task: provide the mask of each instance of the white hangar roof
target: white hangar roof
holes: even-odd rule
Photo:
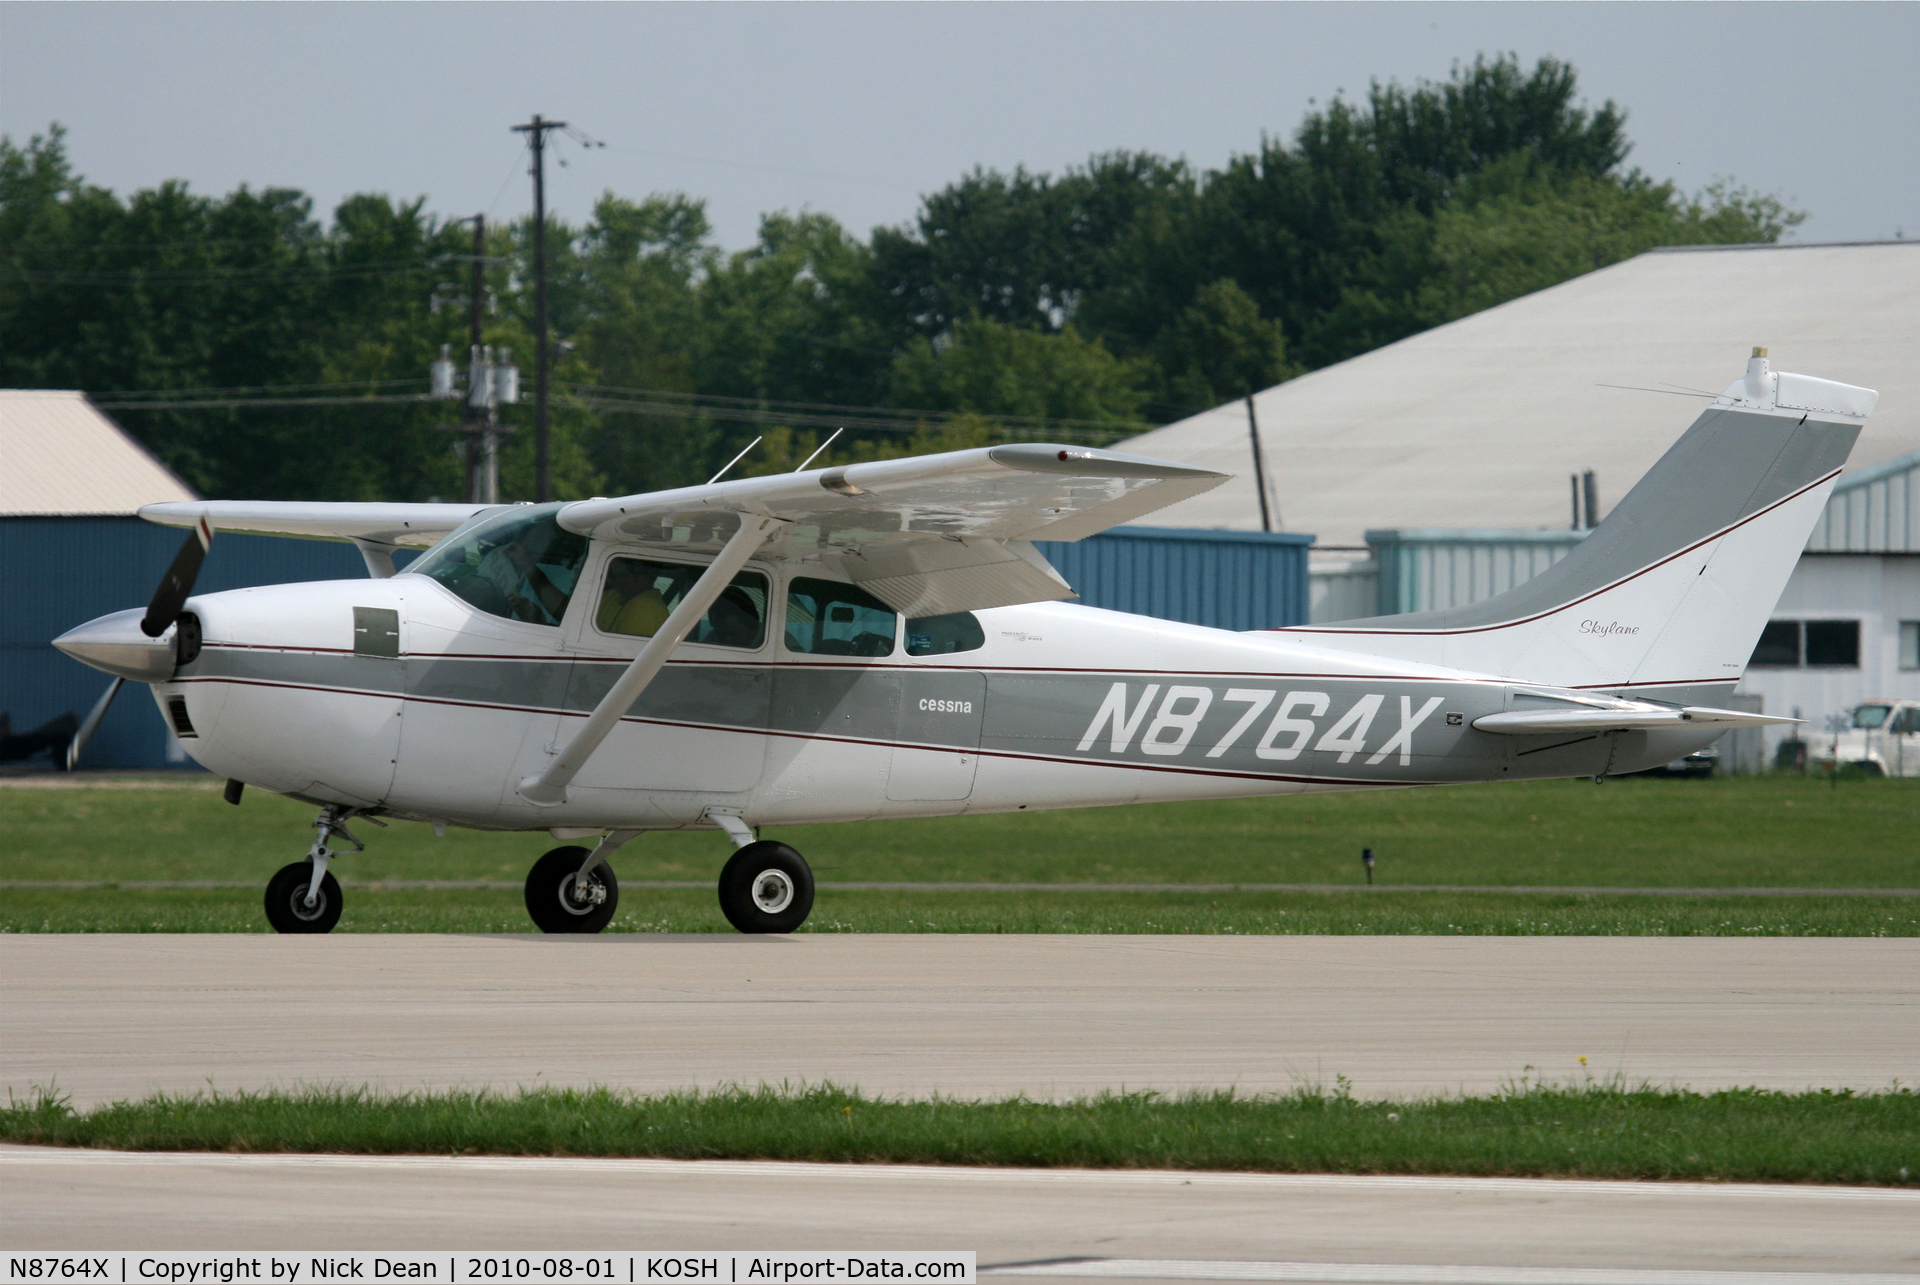
[[[1920,241],[1845,244],[1682,248],[1650,252],[1267,389],[1254,397],[1270,484],[1278,500],[1279,529],[1315,533],[1322,545],[1360,545],[1366,528],[1567,528],[1570,522],[1569,474],[1596,470],[1604,515],[1689,425],[1707,400],[1682,390],[1716,393],[1741,375],[1753,345],[1767,346],[1773,368],[1866,386],[1882,394],[1848,464],[1853,472],[1920,448]],[[1219,488],[1154,514],[1155,525],[1260,530],[1245,403],[1236,401],[1129,440],[1118,449],[1237,475]]]
[[[141,505],[161,501],[198,499],[194,493],[77,391],[0,390],[0,517],[32,516],[133,515]]]

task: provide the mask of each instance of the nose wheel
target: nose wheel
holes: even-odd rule
[[[276,932],[284,934],[322,934],[332,931],[340,918],[343,904],[340,886],[331,872],[322,874],[317,890],[312,888],[314,863],[307,859],[285,865],[270,879],[265,896],[265,910],[269,923]]]
[[[728,861],[719,879],[719,902],[728,921],[742,933],[789,933],[799,929],[810,913],[814,898],[814,883],[810,867],[796,850],[776,841],[755,841],[740,847]]]
[[[343,901],[340,885],[327,868],[333,857],[363,851],[365,847],[348,831],[344,822],[358,810],[331,805],[321,811],[313,824],[317,834],[306,858],[283,867],[269,881],[265,896],[265,911],[271,928],[282,934],[323,934],[333,930],[341,916]],[[336,836],[352,846],[337,848],[331,846]],[[366,816],[377,825],[384,825],[377,818]]]

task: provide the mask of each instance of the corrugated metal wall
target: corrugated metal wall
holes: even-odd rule
[[[1323,624],[1369,617],[1378,613],[1378,564],[1370,558],[1356,560],[1328,558],[1325,562],[1311,562],[1309,567],[1310,589],[1309,623]]]
[[[1078,592],[1085,605],[1240,631],[1307,623],[1308,615],[1307,551],[1314,537],[1297,533],[1251,533],[1219,530],[1125,526],[1073,543],[1036,542],[1036,546]]]
[[[1370,530],[1365,534],[1379,568],[1377,614],[1386,615],[1459,607],[1495,596],[1529,580],[1559,560],[1584,539],[1587,532],[1571,530],[1402,530]]]
[[[83,718],[109,681],[107,677],[54,651],[49,640],[71,627],[108,612],[145,605],[187,533],[131,518],[0,518],[0,711],[9,714],[15,731],[27,730],[68,710]],[[210,591],[286,582],[366,577],[365,565],[353,545],[225,533],[216,538],[195,588]],[[169,766],[168,733],[145,687],[131,683],[121,694],[87,751],[87,765],[96,767],[153,768]]]
[[[1843,478],[1837,483],[1808,543],[1807,551],[1827,553],[1920,553],[1920,451],[1914,451]]]

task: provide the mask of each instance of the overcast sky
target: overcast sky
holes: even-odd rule
[[[56,120],[68,127],[71,158],[88,179],[123,192],[178,177],[211,194],[242,184],[302,187],[323,211],[356,190],[420,197],[445,216],[524,214],[532,202],[519,138],[507,128],[535,112],[566,120],[606,146],[588,151],[566,140],[550,173],[550,207],[577,221],[597,194],[678,190],[704,197],[722,243],[748,245],[762,211],[806,207],[831,213],[858,233],[911,218],[919,198],[976,165],[1056,170],[1104,149],[1148,149],[1212,168],[1271,134],[1290,136],[1311,102],[1364,92],[1369,80],[1436,78],[1483,50],[1570,59],[1590,103],[1612,98],[1628,110],[1633,165],[1691,191],[1722,174],[1811,212],[1800,241],[1919,236],[1920,4],[1100,4],[396,3],[162,4],[0,3],[0,130],[19,142]]]

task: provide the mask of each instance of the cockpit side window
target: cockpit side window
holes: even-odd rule
[[[653,561],[625,556],[611,558],[594,623],[603,632],[645,637],[653,636],[705,571],[706,567]],[[768,602],[768,580],[758,572],[744,571],[737,574],[688,635],[687,642],[748,649],[759,648],[764,641]]]
[[[805,654],[874,657],[890,655],[894,651],[897,615],[882,602],[853,585],[811,578],[796,578],[790,582],[786,600],[785,646],[788,651]]]
[[[964,611],[945,615],[909,618],[905,630],[908,654],[914,656],[953,654],[977,650],[985,645],[984,630],[974,613]]]
[[[589,548],[588,538],[563,530],[556,521],[560,503],[537,506],[518,507],[452,534],[410,566],[404,574],[427,575],[479,610],[509,619],[551,626],[559,624],[574,592]]]

